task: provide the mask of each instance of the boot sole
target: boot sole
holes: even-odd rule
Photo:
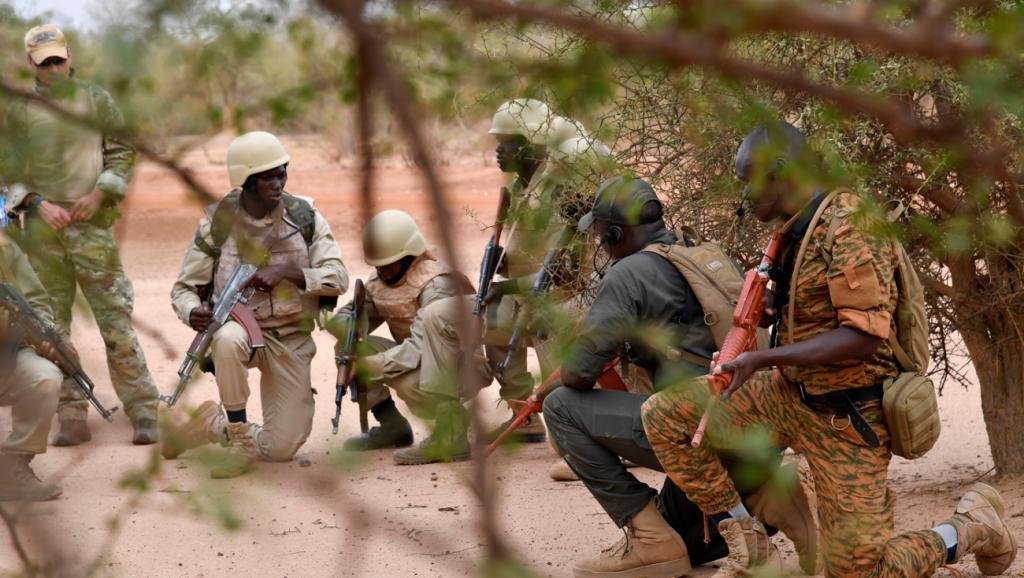
[[[575,578],[676,578],[690,573],[692,567],[688,556],[674,560],[615,572],[600,572],[574,568],[573,570]]]
[[[428,457],[418,458],[400,458],[396,456],[394,459],[396,465],[412,466],[433,464],[438,463],[452,463],[469,461],[471,458],[471,454],[460,454],[450,457],[452,458],[446,460],[434,459]]]
[[[977,493],[983,497],[992,505],[1006,530],[1010,540],[1010,559],[1004,566],[999,569],[992,569],[991,573],[987,573],[982,570],[984,575],[1001,575],[1012,564],[1016,557],[1017,545],[1013,532],[1009,530],[1005,520],[1005,504],[999,492],[992,487],[984,483],[976,482],[969,490]],[[980,559],[976,556],[975,558],[980,570],[984,559]]]

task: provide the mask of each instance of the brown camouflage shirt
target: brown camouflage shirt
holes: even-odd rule
[[[782,368],[782,372],[789,380],[803,384],[808,394],[820,394],[835,390],[870,386],[897,375],[898,371],[891,348],[885,341],[889,335],[898,297],[895,276],[898,258],[892,241],[869,232],[870,224],[863,212],[856,212],[859,198],[846,190],[837,194],[825,211],[813,231],[797,275],[792,328],[789,324],[788,304],[782,308],[779,335],[779,345],[803,341],[843,326],[859,330],[884,340],[873,355],[868,361],[848,361],[827,365]],[[827,240],[830,230],[835,234],[829,251]],[[800,248],[797,242],[785,250],[792,251]]]

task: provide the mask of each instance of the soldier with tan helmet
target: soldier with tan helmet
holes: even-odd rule
[[[162,451],[167,459],[205,443],[220,443],[228,447],[228,454],[211,469],[213,478],[235,477],[249,471],[257,458],[268,461],[290,461],[310,434],[314,409],[310,367],[316,349],[310,334],[323,307],[333,308],[337,297],[347,289],[348,275],[329,224],[309,200],[288,194],[284,189],[290,157],[275,135],[258,131],[238,136],[228,148],[227,163],[232,191],[208,208],[185,258],[171,294],[174,308],[180,319],[198,332],[204,330],[211,321],[212,308],[200,295],[203,287],[208,287],[214,303],[232,272],[243,262],[259,266],[250,283],[257,291],[247,304],[261,328],[265,347],[254,351],[242,326],[231,320],[216,332],[209,350],[224,411],[213,400],[204,403],[185,421],[180,413],[167,422]],[[250,423],[245,410],[250,395],[248,369],[259,368],[264,425]]]
[[[399,412],[387,389],[395,391],[415,415],[424,419],[434,419],[437,407],[448,398],[446,389],[440,400],[435,388],[446,381],[436,378],[437,365],[431,356],[423,357],[426,329],[422,317],[423,309],[439,300],[473,293],[473,288],[468,279],[439,262],[431,252],[419,227],[411,216],[401,210],[386,210],[372,217],[363,230],[364,259],[376,272],[366,284],[365,309],[371,331],[383,324],[388,326],[393,340],[371,335],[367,340],[374,353],[360,358],[360,367],[368,392],[368,407],[379,423],[366,433],[350,438],[343,444],[346,450],[357,451],[410,446],[413,441],[413,434],[408,422]],[[353,307],[349,302],[326,325],[327,329],[340,339],[346,332]]]

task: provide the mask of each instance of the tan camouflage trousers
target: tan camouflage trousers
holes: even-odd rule
[[[870,448],[843,419],[816,412],[801,403],[796,385],[786,382],[778,371],[761,371],[753,377],[727,401],[717,404],[702,445],[693,449],[689,438],[700,420],[709,397],[705,380],[697,380],[654,395],[643,406],[644,428],[656,454],[669,476],[707,514],[721,513],[740,503],[735,487],[712,449],[730,450],[741,454],[775,446],[789,446],[806,457],[816,484],[822,548],[828,576],[929,576],[946,561],[946,549],[939,535],[929,530],[892,536],[894,498],[887,486],[887,469],[891,456],[880,403],[861,411],[884,443],[881,448]]]
[[[158,393],[131,321],[134,299],[132,284],[125,274],[111,229],[77,221],[57,232],[34,216],[29,219],[27,229],[19,240],[20,244],[50,297],[55,322],[62,335],[69,339],[76,290],[79,286],[93,314],[105,345],[108,368],[112,384],[130,420],[156,419]],[[58,413],[62,420],[86,419],[88,404],[73,381],[66,378],[62,389]]]

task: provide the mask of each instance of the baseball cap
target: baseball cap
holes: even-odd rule
[[[69,56],[66,39],[62,31],[53,24],[44,24],[30,29],[25,36],[24,42],[26,51],[35,64],[40,64],[48,58],[53,56],[64,58]]]
[[[657,221],[660,217],[643,221],[640,215],[642,209],[648,202],[656,202],[661,207],[661,202],[651,186],[641,179],[625,176],[616,176],[605,180],[599,187],[591,211],[580,219],[578,227],[580,232],[587,232],[596,220],[603,220],[620,226],[635,226]]]

